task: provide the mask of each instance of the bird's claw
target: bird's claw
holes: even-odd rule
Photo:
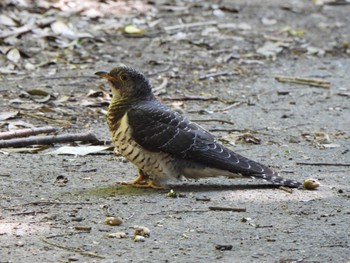
[[[138,188],[147,188],[160,189],[164,189],[163,187],[156,184],[151,180],[140,182],[135,182],[136,180],[133,182],[124,182],[126,181],[120,182],[116,182],[116,184],[122,185],[126,185]]]

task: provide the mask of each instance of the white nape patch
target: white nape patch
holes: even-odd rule
[[[186,168],[183,170],[183,174],[186,178],[197,179],[203,178],[210,177],[222,176],[232,178],[242,178],[243,176],[239,174],[232,173],[228,171],[218,169],[214,168],[206,167],[208,168],[200,168],[196,167],[198,168]]]

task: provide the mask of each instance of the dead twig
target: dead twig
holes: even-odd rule
[[[174,30],[187,28],[198,27],[212,25],[216,25],[217,23],[217,21],[205,21],[203,22],[199,22],[183,24],[176,25],[172,26],[167,26],[163,28],[167,31],[169,31]]]
[[[1,132],[0,135],[0,140],[11,139],[11,138],[26,137],[33,135],[35,135],[45,133],[50,133],[55,132],[58,130],[56,128],[49,126],[45,126],[47,127],[41,127],[29,129],[22,129],[6,132]]]
[[[164,100],[168,100],[183,101],[194,100],[209,101],[214,100],[218,100],[218,98],[216,97],[209,97],[201,96],[187,95],[185,94],[184,96],[174,97],[165,97],[161,99]]]
[[[37,205],[43,205],[41,206],[48,205],[90,205],[93,203],[89,202],[62,202],[50,200],[46,200],[42,201],[35,201],[21,204],[17,205],[14,205],[15,207],[20,206]]]
[[[5,140],[0,141],[0,148],[19,147],[23,147],[33,145],[48,145],[56,143],[69,143],[77,141],[94,143],[99,142],[95,135],[89,132],[90,133],[74,134],[68,134],[48,136],[37,136],[25,138],[21,138]]]
[[[329,163],[319,162],[321,163],[313,162],[310,163],[306,162],[296,162],[297,165],[304,165],[321,166],[350,166],[350,163]]]
[[[226,211],[241,212],[246,212],[246,208],[239,208],[225,207],[215,206],[211,206],[210,205],[209,210],[214,211]]]
[[[219,122],[233,125],[235,124],[233,122],[221,119],[193,119],[190,121],[195,122]]]
[[[20,112],[20,115],[27,117],[35,118],[41,120],[49,122],[55,123],[66,126],[71,126],[72,124],[70,122],[58,120],[46,117],[33,114],[25,113]]]
[[[304,85],[307,85],[320,88],[329,89],[331,85],[331,83],[327,81],[316,79],[303,78],[295,77],[277,76],[275,76],[275,79],[280,82],[285,83],[292,83]]]
[[[202,212],[209,212],[209,210],[167,210],[163,211],[160,211],[152,213],[147,214],[150,215],[154,215],[161,214],[172,213],[177,214],[181,213],[185,213]]]
[[[46,214],[49,212],[45,211],[26,211],[28,212],[24,212],[12,213],[11,216],[27,215],[35,215],[41,213]]]
[[[52,242],[47,240],[46,238],[41,237],[42,242],[43,242],[52,246],[53,246],[69,251],[78,253],[84,256],[92,257],[94,258],[105,259],[105,257],[92,252],[89,252],[84,250],[80,248],[72,247],[68,247],[58,244]]]
[[[248,130],[244,129],[233,129],[217,128],[210,128],[212,129],[207,129],[211,132],[245,132]]]
[[[222,76],[226,76],[239,75],[239,73],[237,72],[220,72],[218,73],[213,73],[204,75],[199,77],[199,80],[203,80],[211,78],[214,78]]]
[[[292,189],[288,187],[280,186],[279,189],[289,193],[293,193],[293,189]]]

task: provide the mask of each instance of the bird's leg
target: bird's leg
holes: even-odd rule
[[[134,185],[141,184],[142,184],[143,181],[147,182],[149,180],[149,176],[144,172],[140,169],[139,168],[138,176],[133,182]]]
[[[132,182],[117,182],[117,184],[133,186],[133,187],[144,188],[165,189],[164,188],[158,185],[152,180],[148,177],[150,176],[144,172],[140,169],[139,170],[138,177]]]

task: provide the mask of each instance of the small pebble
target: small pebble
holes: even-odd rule
[[[145,242],[145,237],[140,235],[135,235],[133,239],[134,239],[135,242]]]
[[[106,217],[104,221],[105,223],[105,224],[113,226],[117,226],[122,224],[123,222],[121,218],[119,217]]]
[[[90,232],[92,228],[88,226],[84,226],[80,225],[82,226],[75,226],[75,230],[87,232]]]
[[[232,250],[233,246],[231,245],[216,245],[215,247],[216,249],[221,251],[228,250]]]
[[[317,180],[313,179],[308,179],[304,181],[303,186],[304,188],[308,190],[312,190],[317,189],[320,185],[320,184]]]
[[[108,237],[111,238],[115,238],[119,239],[126,238],[127,234],[124,232],[115,232],[117,233],[112,233],[108,234]]]
[[[149,228],[142,226],[134,226],[134,237],[137,236],[148,237],[150,236],[150,232]]]

